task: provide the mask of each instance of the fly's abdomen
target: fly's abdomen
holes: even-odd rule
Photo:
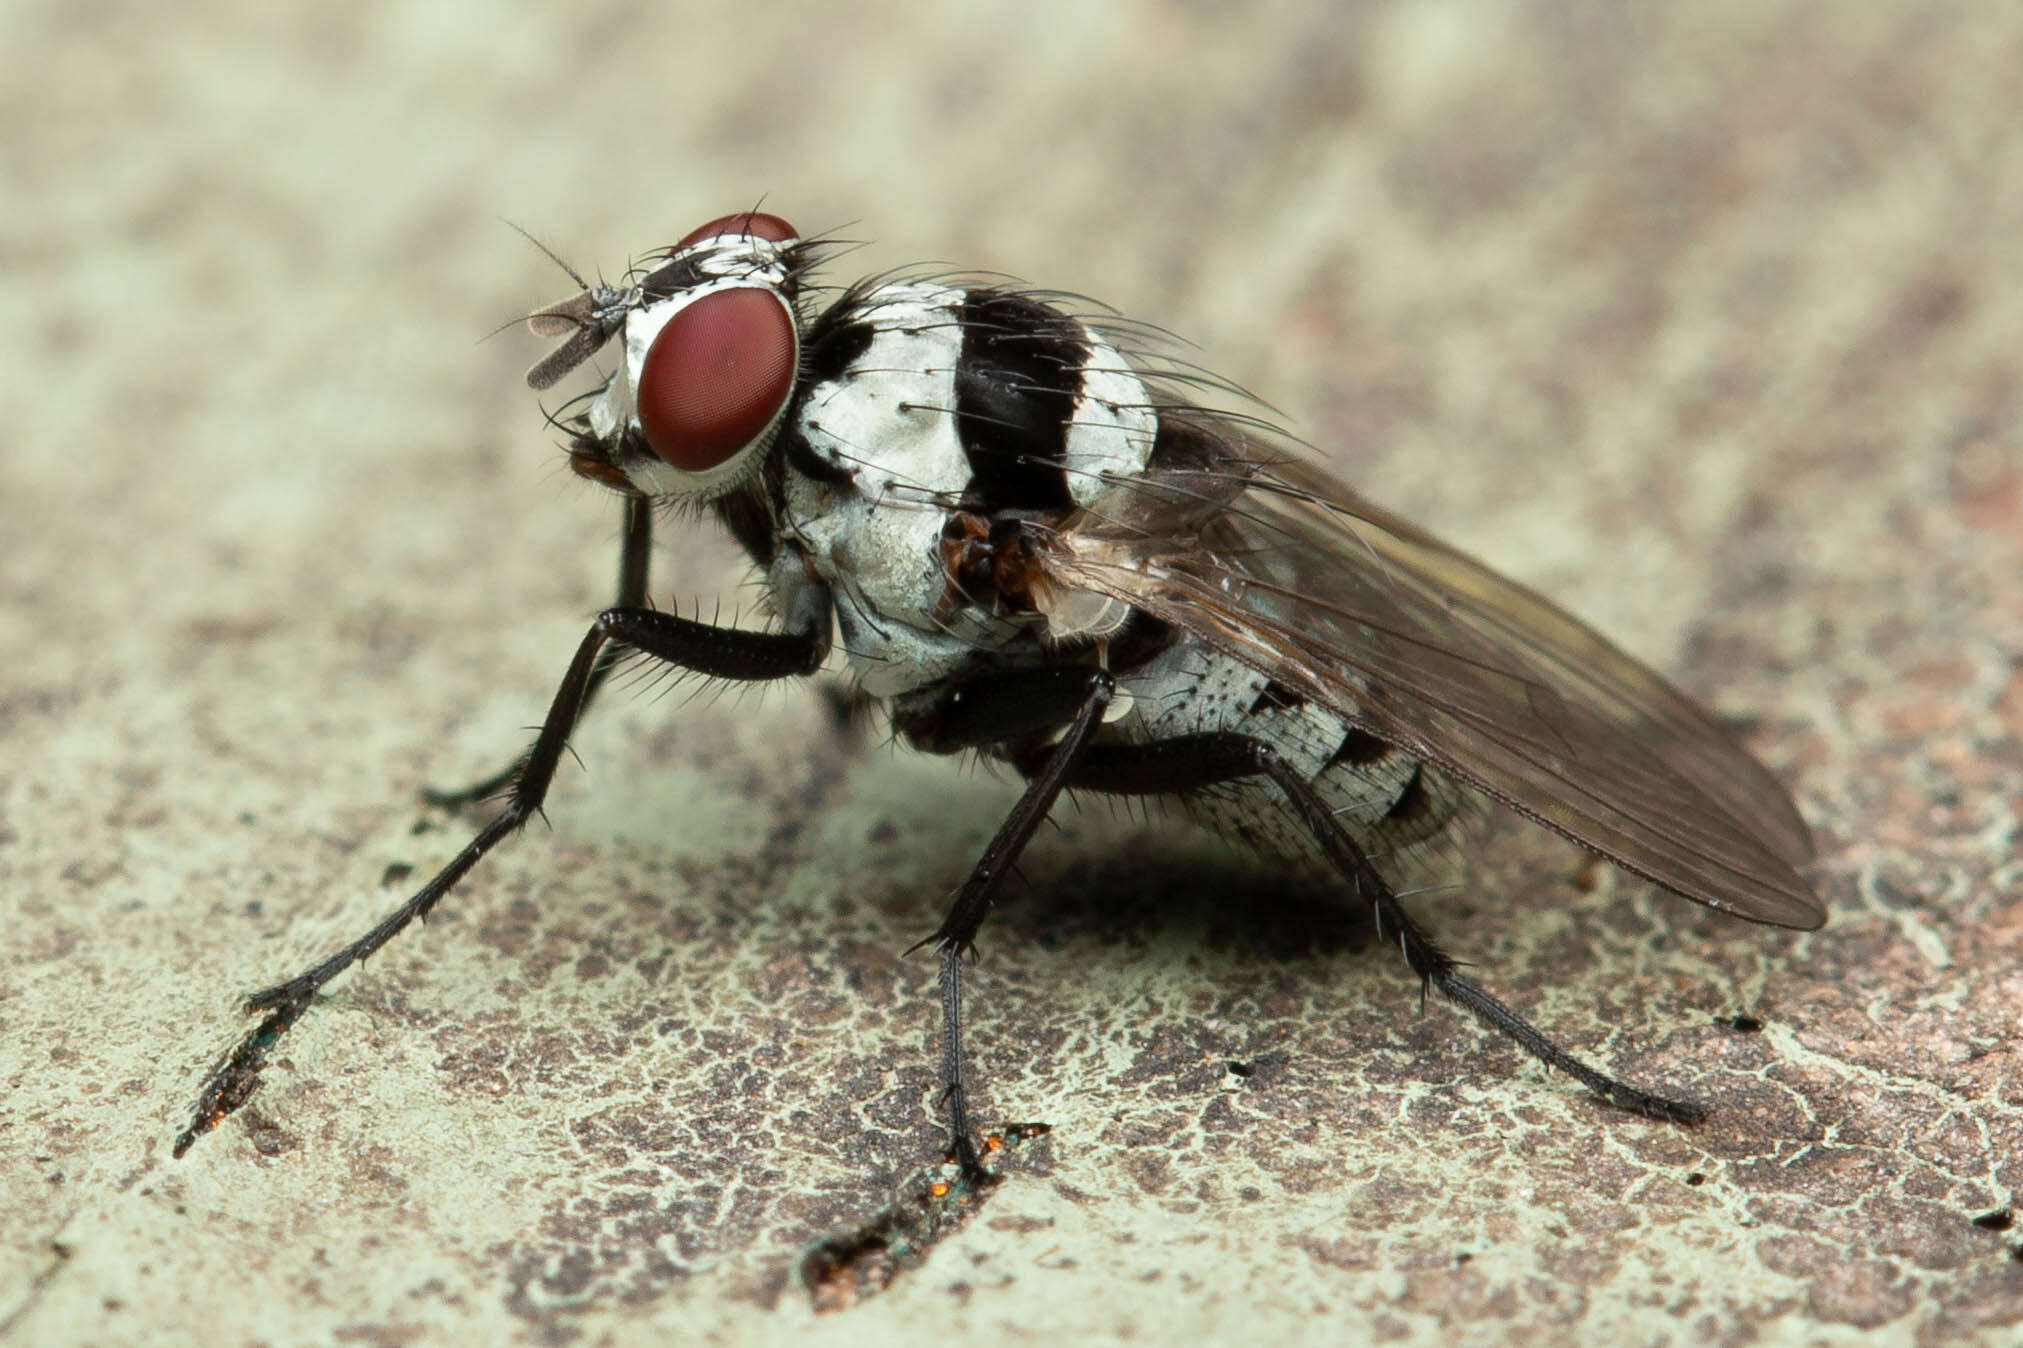
[[[1207,733],[1237,733],[1269,744],[1312,784],[1360,846],[1376,855],[1441,835],[1455,820],[1461,797],[1439,775],[1409,755],[1350,722],[1344,709],[1330,707],[1190,638],[1184,638],[1119,680],[1132,702],[1111,732],[1129,742],[1148,743]],[[1308,831],[1293,815],[1279,790],[1255,777],[1181,796],[1179,805],[1192,819],[1224,836],[1272,855],[1319,861]]]

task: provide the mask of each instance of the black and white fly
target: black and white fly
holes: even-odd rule
[[[626,274],[531,316],[534,332],[567,339],[527,377],[544,390],[617,339],[618,370],[559,414],[573,470],[618,492],[625,517],[619,596],[583,637],[532,748],[512,769],[443,803],[506,791],[506,808],[421,890],[350,946],[246,1002],[263,1019],[213,1071],[176,1155],[247,1101],[270,1049],[328,982],[425,914],[491,849],[540,810],[571,730],[618,659],[627,652],[717,679],[759,681],[814,674],[838,645],[863,692],[884,704],[900,737],[929,753],[973,751],[1015,768],[1026,789],[928,939],[941,956],[946,1121],[954,1160],[976,1172],[961,1045],[962,966],[1005,876],[1063,789],[1169,798],[1203,825],[1256,846],[1320,862],[1345,880],[1419,979],[1618,1106],[1685,1123],[1703,1117],[1701,1105],[1624,1084],[1578,1060],[1467,977],[1410,919],[1372,857],[1438,836],[1453,823],[1461,785],[1496,799],[1641,877],[1712,908],[1775,927],[1816,928],[1825,912],[1799,869],[1813,856],[1807,829],[1779,783],[1679,692],[1573,618],[1355,494],[1247,418],[1190,402],[1203,377],[1143,351],[1132,324],[1069,312],[1067,296],[942,277],[873,277],[819,302],[809,274],[825,250],[774,215],[747,213],[710,221]],[[711,509],[759,569],[778,630],[724,628],[659,612],[647,604],[649,542],[656,512],[683,504]]]

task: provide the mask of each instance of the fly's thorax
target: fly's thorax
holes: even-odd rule
[[[954,375],[960,355],[959,292],[939,285],[883,287],[866,306],[856,358],[806,390],[793,427],[807,455],[787,455],[782,529],[826,580],[861,596],[879,616],[924,629],[940,589],[938,543],[949,507],[965,488],[970,472],[954,419],[946,411],[954,405]]]
[[[790,434],[799,440],[785,457],[781,534],[835,594],[840,642],[864,688],[881,697],[944,676],[964,663],[979,644],[995,645],[1011,633],[985,630],[967,614],[963,622],[934,622],[934,608],[943,587],[938,543],[951,501],[958,498],[970,474],[950,407],[960,351],[960,292],[941,285],[912,284],[883,287],[865,297],[850,363],[811,384],[801,399]]]
[[[975,552],[950,545],[973,535],[989,539],[1010,525],[1042,527],[1100,503],[1115,484],[1143,470],[1159,425],[1144,387],[1123,356],[1078,320],[1017,293],[909,280],[852,293],[814,325],[805,386],[783,431],[780,536],[836,594],[839,634],[865,687],[882,694],[920,686],[1011,646],[1086,637],[1099,625],[1121,621],[1122,607],[1109,600],[1077,607],[1069,596],[1049,594],[1047,606],[1000,585],[980,586],[963,561]],[[997,553],[999,577],[1012,553]]]

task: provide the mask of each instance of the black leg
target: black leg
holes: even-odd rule
[[[1020,743],[1039,733],[1060,728],[1073,721],[1087,701],[1095,666],[1076,665],[995,675],[942,689],[929,704],[904,707],[893,715],[894,728],[914,747],[928,753],[945,754],[971,749]],[[1027,776],[1035,774],[1053,746],[1040,745]]]
[[[1578,1060],[1459,971],[1453,959],[1437,947],[1408,917],[1389,885],[1312,786],[1269,744],[1235,733],[1209,733],[1138,746],[1098,746],[1089,750],[1065,783],[1068,788],[1120,794],[1178,794],[1257,775],[1272,780],[1336,868],[1373,904],[1379,937],[1394,933],[1406,962],[1424,986],[1432,986],[1547,1065],[1565,1073],[1618,1106],[1656,1118],[1694,1124],[1705,1118],[1705,1107],[1628,1086]],[[1020,769],[1039,773],[1046,766],[1027,754]]]
[[[651,553],[652,506],[644,496],[626,496],[624,502],[618,586],[614,608],[636,609],[646,607]],[[429,804],[454,809],[502,795],[514,783],[526,761],[523,755],[483,779],[456,790],[423,789],[422,796]],[[576,708],[578,721],[585,714],[614,667],[625,657],[624,646],[608,644],[599,656]]]
[[[941,956],[944,1100],[952,1155],[967,1176],[984,1176],[972,1139],[962,1049],[962,961],[990,910],[996,890],[1052,806],[1101,724],[1115,687],[1110,674],[1096,667],[1082,667],[1012,677],[958,693],[933,717],[932,742],[944,751],[1017,737],[1069,721],[1060,739],[1038,751],[1038,761],[1022,796],[962,886],[940,928],[911,949],[933,944]],[[911,734],[928,734],[926,724],[916,720]]]
[[[558,763],[611,643],[622,643],[644,654],[710,677],[753,682],[813,674],[828,651],[827,597],[810,590],[782,633],[759,633],[722,628],[641,608],[615,608],[602,612],[583,639],[554,698],[535,743],[517,769],[508,804],[440,873],[361,938],[287,981],[252,994],[244,1004],[247,1012],[266,1012],[264,1019],[215,1067],[200,1096],[192,1123],[179,1136],[172,1151],[180,1157],[200,1135],[214,1128],[250,1097],[265,1059],[277,1040],[306,1010],[318,990],[350,966],[370,956],[417,918],[422,918],[487,852],[540,811]]]

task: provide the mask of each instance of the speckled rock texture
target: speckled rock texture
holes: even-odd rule
[[[2023,11],[1995,4],[1584,4],[761,6],[236,6],[14,4],[0,11],[0,334],[7,377],[0,455],[0,1343],[1359,1342],[2007,1342],[2023,1333],[2022,1166],[2023,698]],[[836,277],[934,258],[1093,294],[1192,339],[1373,495],[1565,602],[1738,723],[1816,825],[1827,928],[1793,937],[1703,913],[1509,819],[1479,829],[1417,909],[1488,984],[1581,1053],[1716,1106],[1697,1130],[1617,1114],[1417,989],[1356,920],[1252,860],[1101,804],[1060,813],[983,942],[971,1004],[984,1119],[1052,1125],[1005,1155],[1005,1181],[923,1260],[823,1315],[798,1271],[809,1248],[870,1223],[936,1160],[933,966],[899,954],[927,930],[1014,795],[1013,784],[840,730],[814,688],[615,699],[579,734],[548,819],[467,881],[430,923],[339,983],[283,1044],[253,1104],[176,1162],[168,1154],[208,1066],[246,1027],[234,1000],[355,935],[464,842],[473,822],[422,807],[418,790],[479,775],[525,742],[616,562],[612,501],[568,475],[519,373],[543,346],[498,326],[571,288],[501,217],[605,274],[707,218],[760,200],[800,224],[873,240]],[[727,543],[700,527],[668,529],[653,588],[662,605],[751,608]]]

